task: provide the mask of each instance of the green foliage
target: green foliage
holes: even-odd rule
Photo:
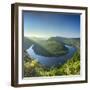
[[[80,47],[80,38],[67,38],[61,37],[55,36],[57,37],[52,37],[48,39],[51,40],[52,39],[58,42],[61,42],[68,45],[71,45],[79,49]]]
[[[78,50],[71,59],[66,62],[68,63],[65,63],[65,64],[61,66],[60,71],[61,74],[64,75],[75,75],[80,73],[80,55]]]
[[[24,76],[27,77],[43,76],[53,76],[68,75],[75,75],[80,74],[80,56],[79,51],[77,51],[70,60],[69,60],[64,64],[61,66],[56,67],[52,66],[51,68],[46,68],[40,64],[37,60],[33,59],[31,59],[27,57],[24,58]]]
[[[37,54],[45,56],[58,56],[63,55],[67,53],[68,53],[68,48],[67,48],[64,46],[65,44],[74,46],[75,47],[79,49],[80,45],[80,38],[70,38],[56,37],[51,37],[47,39],[39,38],[30,38],[24,37],[24,50],[28,49],[30,46],[34,44],[34,47],[33,48]]]
[[[39,66],[38,62],[35,60],[31,60],[33,61],[24,62],[24,75],[25,77],[36,76],[37,74],[36,73],[36,69],[34,69],[39,67]]]
[[[53,37],[47,40],[43,40],[35,39],[32,40],[27,38],[24,38],[24,73],[24,77],[31,77],[46,76],[53,76],[68,75],[75,75],[80,74],[80,50],[79,52],[80,43],[79,38],[75,39],[65,38],[57,37]],[[29,48],[33,43],[36,46],[32,49],[35,49],[36,53],[39,54],[46,56],[58,56],[66,54],[68,51],[68,49],[63,45],[66,44],[71,45],[77,47],[77,53],[76,51],[72,58],[63,64],[63,65],[53,66],[49,68],[45,67],[42,65],[36,60],[29,57],[28,58],[28,54],[25,51],[25,50]]]
[[[58,42],[54,40],[50,40],[52,39],[45,41],[45,42],[40,44],[36,44],[34,48],[33,48],[37,54],[45,56],[58,56],[66,54],[68,52],[68,48],[65,47],[63,43]]]
[[[30,39],[26,37],[24,37],[24,50],[28,49],[33,43],[34,42]]]

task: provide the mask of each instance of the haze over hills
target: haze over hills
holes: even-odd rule
[[[64,46],[66,45],[70,45],[75,47],[78,48],[80,47],[80,38],[68,38],[60,37],[56,36],[58,37],[51,37],[47,39],[43,38],[31,37],[33,38],[28,37],[24,37],[24,50],[25,50],[29,48],[30,48],[31,45],[34,45],[33,49],[34,49],[36,53],[44,56],[54,56],[52,55],[56,56],[63,55],[67,53],[68,51],[68,49]]]

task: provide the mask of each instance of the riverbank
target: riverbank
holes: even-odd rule
[[[26,50],[30,57],[37,60],[39,62],[43,65],[48,67],[60,65],[64,64],[66,61],[72,57],[76,50],[76,48],[72,46],[66,45],[65,45],[69,50],[69,52],[65,55],[57,57],[49,57],[43,56],[36,54],[34,50],[33,49],[34,45],[30,46],[30,48]]]

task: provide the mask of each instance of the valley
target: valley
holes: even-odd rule
[[[24,73],[25,71],[24,75],[25,77],[38,76],[49,76],[66,75],[74,75],[79,74],[80,70],[80,38],[68,38],[60,37],[56,36],[58,37],[51,37],[47,39],[43,38],[29,37],[24,37]],[[32,51],[31,49],[30,54],[26,51],[30,48],[30,50],[32,45],[35,45],[32,47]],[[68,72],[65,70],[68,69]],[[34,54],[35,52],[35,55],[32,54]],[[33,52],[34,50],[34,53]]]

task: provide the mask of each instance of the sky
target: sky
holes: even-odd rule
[[[32,11],[23,11],[23,18],[24,32],[24,36],[31,37],[47,37],[45,38],[51,37],[55,37],[57,36],[71,38],[79,38],[80,36],[80,15],[78,14],[72,14],[62,13],[48,12]]]

